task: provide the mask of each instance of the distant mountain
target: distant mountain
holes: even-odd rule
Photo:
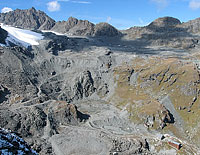
[[[90,36],[107,36],[111,37],[119,35],[120,33],[116,28],[107,23],[102,23],[96,24],[96,25],[86,20],[79,20],[73,17],[71,17],[66,21],[61,21],[57,22],[51,30],[56,32],[69,34],[70,35]]]
[[[122,31],[124,35],[124,38],[128,40],[136,40],[149,46],[164,46],[169,47],[186,49],[194,47],[198,44],[198,39],[194,36],[196,35],[193,34],[198,32],[200,28],[200,20],[198,23],[196,20],[185,23],[181,23],[178,19],[171,17],[163,17],[155,20],[148,25],[143,27],[133,27],[129,29]]]
[[[1,13],[0,16],[0,23],[3,23],[7,25],[16,26],[22,28],[28,29],[32,29],[37,30],[35,29],[44,30],[48,30],[52,28],[54,26],[55,22],[53,19],[48,16],[43,12],[39,10],[36,10],[33,6],[32,8],[25,10],[16,9],[16,10],[9,12],[5,13]]]
[[[181,24],[180,20],[172,17],[161,17],[163,18],[159,18],[155,20],[148,25],[148,27],[173,27],[179,25],[177,24]]]
[[[94,24],[86,20],[79,20],[73,17],[71,17],[66,21],[58,21],[51,30],[56,32],[63,33],[67,33],[73,35],[92,35],[92,34],[94,30]]]
[[[26,29],[41,30],[49,30],[64,34],[78,36],[104,36],[111,37],[122,36],[122,32],[125,39],[135,39],[139,38],[143,40],[147,40],[147,41],[157,45],[169,45],[175,47],[177,46],[176,41],[181,42],[185,42],[182,44],[188,44],[188,37],[192,34],[200,32],[200,18],[183,23],[178,19],[171,17],[165,17],[159,18],[155,20],[148,25],[143,27],[133,27],[127,30],[121,31],[117,30],[116,28],[111,25],[107,23],[102,23],[94,24],[87,20],[81,20],[71,17],[66,21],[59,21],[57,22],[51,18],[43,12],[32,7],[32,8],[24,10],[17,9],[13,11],[6,13],[0,13],[0,23],[4,23],[4,24],[18,27]],[[188,48],[194,42],[189,38],[189,43]]]
[[[79,20],[73,17],[71,17],[66,21],[59,21],[57,22],[48,16],[43,12],[32,7],[32,8],[24,10],[17,9],[13,11],[6,13],[0,13],[0,23],[4,23],[4,24],[18,27],[26,29],[39,30],[51,30],[60,33],[65,33],[69,35],[90,36],[116,36],[120,34],[120,32],[115,28],[109,24],[107,23],[100,23],[96,25],[92,23],[87,20]]]
[[[120,33],[116,28],[111,25],[107,23],[98,23],[100,24],[96,24],[94,30],[94,36],[107,36],[112,37],[116,36],[121,35],[121,31]]]

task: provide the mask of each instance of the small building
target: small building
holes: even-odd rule
[[[173,147],[174,147],[179,150],[181,150],[179,149],[183,146],[179,143],[174,141],[169,141],[168,144],[172,146]]]

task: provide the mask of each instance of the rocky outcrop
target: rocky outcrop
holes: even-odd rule
[[[76,105],[70,104],[65,103],[67,102],[60,101],[56,101],[53,106],[49,108],[48,119],[50,122],[51,127],[55,129],[55,128],[61,126],[59,125],[64,125],[66,126],[70,124],[71,125],[77,125],[81,122],[88,119],[90,116],[86,114],[84,114],[77,110],[77,109]]]
[[[0,16],[0,23],[4,23],[4,24],[18,27],[26,29],[30,29],[37,30],[37,29],[44,30],[48,30],[52,28],[54,26],[55,22],[55,21],[48,16],[43,12],[35,9],[35,8],[32,7],[32,8],[25,10],[16,9],[16,10],[5,13],[1,13]]]
[[[1,44],[5,44],[5,39],[6,39],[8,34],[7,31],[6,31],[0,27],[0,42]]]
[[[145,123],[144,123],[147,128],[153,128],[162,129],[166,126],[167,126],[168,123],[174,123],[174,118],[172,114],[163,106],[161,106],[161,109],[151,116],[152,115],[145,115],[145,114],[142,116],[145,121]]]

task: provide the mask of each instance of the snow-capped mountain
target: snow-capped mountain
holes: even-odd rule
[[[6,25],[5,25],[1,23],[0,25],[2,29],[6,30],[8,32],[8,36],[5,41],[8,46],[10,43],[10,42],[15,44],[16,45],[20,46],[27,47],[31,45],[39,45],[38,40],[44,39],[43,38],[42,34],[31,31],[13,27]]]

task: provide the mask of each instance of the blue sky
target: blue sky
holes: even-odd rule
[[[171,16],[179,19],[183,22],[200,17],[200,0],[0,0],[0,6],[1,12],[4,12],[17,9],[27,9],[32,7],[32,6],[47,13],[49,16],[57,21],[62,20],[67,20],[71,16],[75,17],[79,19],[86,19],[94,23],[103,22],[108,22],[114,26],[120,29],[125,29],[134,26],[141,26],[146,25],[152,21],[159,17],[167,16]]]

